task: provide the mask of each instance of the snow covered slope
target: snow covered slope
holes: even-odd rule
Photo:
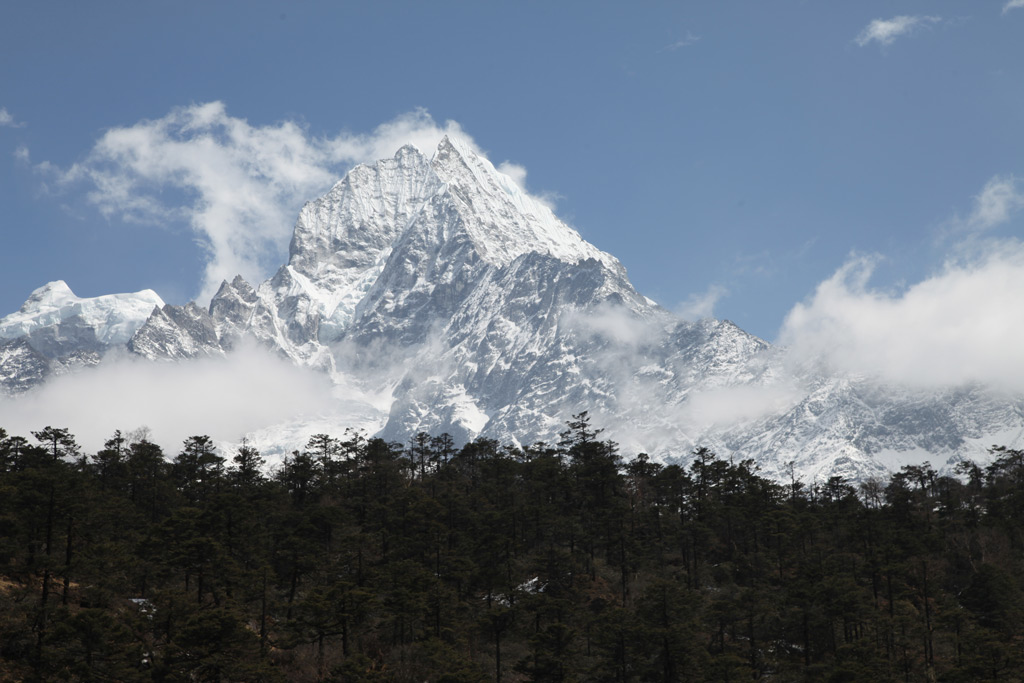
[[[118,294],[87,298],[77,298],[64,281],[55,281],[35,290],[19,311],[0,319],[0,339],[26,338],[37,351],[49,357],[59,356],[71,347],[81,350],[101,351],[111,347],[125,345],[149,316],[154,307],[161,307],[165,304],[154,291],[146,290],[132,294]]]
[[[55,281],[35,290],[17,312],[0,319],[0,389],[5,393],[19,393],[39,384],[52,375],[69,372],[79,367],[97,364],[103,354],[126,346],[154,309],[165,304],[153,290],[144,290],[136,293],[107,295],[91,298],[78,298],[64,281]]]
[[[937,465],[983,454],[986,438],[1017,446],[1024,431],[1024,405],[1019,397],[998,397],[977,386],[924,394],[862,378],[814,375],[789,369],[784,353],[724,320],[682,321],[635,291],[619,261],[590,244],[469,146],[445,137],[431,157],[408,145],[391,158],[354,168],[324,196],[303,206],[294,229],[288,262],[256,288],[239,277],[223,284],[208,306],[165,306],[153,292],[78,300],[62,282],[37,290],[19,312],[0,320],[0,381],[9,393],[22,391],[71,366],[99,362],[111,349],[122,348],[152,361],[177,361],[226,355],[244,338],[250,338],[299,365],[327,372],[337,387],[336,403],[319,416],[267,427],[251,437],[258,447],[285,452],[304,444],[306,430],[338,432],[354,425],[402,442],[418,431],[449,432],[459,441],[485,436],[504,442],[554,441],[570,415],[586,409],[628,455],[643,451],[662,459],[685,458],[694,446],[706,444],[725,456],[756,459],[768,475],[788,478],[790,469],[808,479],[839,475],[857,479],[927,458]]]

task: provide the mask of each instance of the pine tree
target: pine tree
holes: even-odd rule
[[[184,443],[183,449],[174,460],[173,467],[176,482],[179,488],[189,501],[194,504],[204,499],[219,489],[224,473],[224,458],[215,453],[216,449],[210,437],[206,435],[188,437]]]

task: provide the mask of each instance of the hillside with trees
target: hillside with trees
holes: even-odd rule
[[[0,679],[35,681],[744,681],[970,681],[1024,679],[1021,629],[1024,624],[1024,452],[995,448],[990,465],[961,464],[957,477],[941,476],[928,466],[905,467],[885,481],[776,482],[760,476],[751,461],[725,461],[704,448],[686,455],[689,466],[656,464],[643,454],[625,457],[581,414],[569,422],[560,442],[515,449],[483,438],[457,448],[449,436],[421,434],[402,444],[347,433],[314,435],[271,473],[250,445],[222,454],[208,436],[193,436],[170,455],[148,440],[115,433],[97,453],[83,453],[68,430],[48,427],[25,438],[0,431]]]

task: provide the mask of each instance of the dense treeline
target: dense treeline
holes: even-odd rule
[[[585,412],[569,423],[561,444],[516,449],[483,438],[456,450],[450,437],[421,434],[406,444],[318,434],[268,476],[259,453],[248,445],[224,458],[206,436],[191,437],[170,460],[154,443],[115,434],[98,453],[84,456],[67,430],[47,427],[29,439],[0,433],[0,678],[5,680],[162,681],[539,681],[830,680],[929,681],[1019,680],[1024,678],[1022,574],[1024,539],[1024,452],[999,449],[988,467],[964,463],[959,478],[940,476],[927,466],[904,468],[887,482],[869,481],[856,488],[837,478],[820,485],[774,482],[758,476],[752,462],[727,462],[700,448],[686,466],[655,464],[642,455],[627,462],[590,426]]]

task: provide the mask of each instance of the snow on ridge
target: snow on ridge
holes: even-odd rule
[[[126,344],[132,336],[145,322],[155,308],[163,308],[164,302],[153,290],[147,289],[132,293],[113,294],[87,298],[77,297],[63,280],[57,280],[35,290],[19,311],[0,319],[0,338],[11,339],[28,336],[45,328],[66,324],[95,329],[96,339],[99,343],[112,346]]]
[[[484,216],[486,220],[473,224],[475,236],[499,266],[506,265],[522,254],[533,252],[548,254],[568,263],[576,263],[588,259],[596,260],[613,270],[624,270],[614,256],[600,250],[582,238],[581,234],[556,217],[550,207],[530,195],[512,178],[498,170],[487,158],[475,152],[456,138],[445,136],[430,162],[438,176],[461,198],[466,199],[474,215]],[[499,235],[491,234],[490,229],[499,229]],[[503,219],[500,223],[492,218],[497,216]]]

